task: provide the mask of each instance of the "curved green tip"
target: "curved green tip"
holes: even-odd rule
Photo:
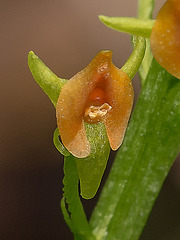
[[[149,38],[151,34],[152,28],[154,24],[155,20],[149,19],[130,18],[128,17],[111,17],[100,15],[99,14],[99,18],[102,23],[111,28],[115,30],[133,35],[142,37]]]
[[[146,46],[146,42],[144,38],[142,37],[134,37],[133,39],[133,43],[134,47],[133,51],[128,59],[124,65],[121,69],[123,71],[127,73],[130,79],[134,79],[133,78],[137,72],[143,60],[145,54]]]
[[[65,156],[69,156],[70,154],[68,151],[61,142],[59,138],[60,134],[59,135],[59,131],[57,127],[54,132],[53,139],[54,144],[57,149],[61,154]]]
[[[48,96],[52,102],[55,107],[62,87],[66,82],[67,80],[59,78],[42,62],[40,58],[38,58],[33,51],[30,51],[28,55],[28,62],[29,68],[34,78],[39,85]]]

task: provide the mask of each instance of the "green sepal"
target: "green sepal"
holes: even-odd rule
[[[101,21],[103,23],[108,27],[118,31],[141,37],[148,38],[150,37],[152,29],[153,26],[155,21],[150,19],[140,19],[136,18],[120,17],[111,17],[100,15],[99,18]]]
[[[65,156],[69,156],[70,154],[68,151],[61,142],[59,138],[60,134],[58,128],[56,128],[56,130],[54,132],[53,138],[53,142],[56,148],[61,154]]]
[[[90,143],[91,148],[91,152],[89,156],[85,158],[80,159],[76,158],[77,167],[80,180],[81,194],[82,198],[88,199],[93,198],[97,191],[99,187],[106,166],[110,151],[110,147],[105,127],[103,123],[93,124],[89,124],[85,124],[86,129],[87,137]]]
[[[38,84],[48,96],[52,102],[55,107],[56,107],[57,101],[62,87],[67,81],[67,80],[59,78],[44,64],[39,57],[35,55],[33,51],[30,51],[28,55],[28,62],[29,68],[34,78]]]

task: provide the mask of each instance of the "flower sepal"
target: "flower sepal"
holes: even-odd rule
[[[49,69],[33,51],[30,51],[28,55],[28,65],[31,72],[35,80],[42,89],[48,96],[55,107],[56,107],[57,102],[62,86],[68,81],[65,79],[59,78]]]

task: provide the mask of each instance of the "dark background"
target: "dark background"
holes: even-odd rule
[[[111,16],[136,16],[137,8],[137,0],[110,0],[93,0],[89,1],[81,0],[39,0],[25,1],[0,0],[0,49],[1,88],[0,101],[0,139],[0,240],[49,240],[72,239],[72,235],[65,224],[61,213],[59,203],[62,195],[63,159],[52,144],[52,135],[56,125],[55,110],[52,104],[33,79],[27,65],[27,53],[32,50],[60,77],[68,79],[85,67],[101,49],[113,49],[113,61],[117,66],[121,67],[131,52],[130,37],[107,28],[96,17],[100,14]],[[159,196],[143,234],[141,240],[180,240],[180,160],[176,160]],[[89,218],[100,191],[95,199],[83,202]],[[135,99],[136,101],[140,88],[139,80],[137,76],[133,81],[135,88]],[[156,12],[165,1],[156,0]]]

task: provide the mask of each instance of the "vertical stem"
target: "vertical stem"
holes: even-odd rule
[[[138,5],[138,17],[142,19],[150,19],[152,18],[152,14],[154,7],[154,0],[139,0]]]
[[[152,61],[153,56],[152,55],[150,47],[150,40],[148,39],[146,39],[146,50],[144,58],[141,65],[139,69],[139,73],[141,81],[142,86],[144,83],[148,72]],[[154,7],[154,0],[139,0],[138,7],[138,17],[141,19],[152,19],[152,15]]]

